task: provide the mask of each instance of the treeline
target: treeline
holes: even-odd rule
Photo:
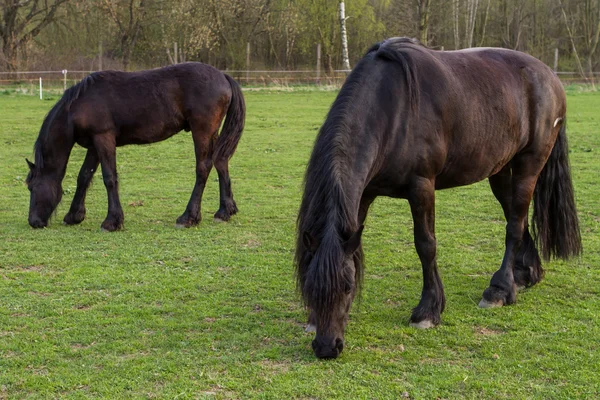
[[[315,68],[317,44],[321,46],[321,65],[324,72],[342,68],[341,51],[339,0],[46,0],[0,0],[2,7],[0,18],[0,70],[44,70],[53,69],[90,70],[113,68],[132,70],[191,60],[206,62],[222,69],[237,70],[246,68],[248,60],[247,47],[249,42],[250,69],[280,69],[289,70]],[[600,0],[349,0],[345,2],[350,61],[352,66],[373,43],[392,36],[414,36],[430,47],[449,50],[477,46],[498,46],[525,51],[541,59],[549,65],[554,65],[555,49],[559,49],[559,69],[583,73],[598,69],[600,61],[598,46],[600,31]]]

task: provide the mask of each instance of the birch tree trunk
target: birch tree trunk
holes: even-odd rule
[[[348,51],[348,46],[346,26],[345,7],[344,1],[340,1],[339,5],[340,17],[341,30],[342,50],[342,64],[343,62],[342,68],[345,70],[350,70],[350,67]]]
[[[460,30],[459,21],[459,16],[460,0],[453,0],[453,10],[454,30],[454,34],[455,48],[457,51],[460,47],[460,33],[459,28]]]

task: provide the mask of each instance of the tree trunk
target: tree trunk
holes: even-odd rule
[[[426,45],[428,44],[429,10],[430,4],[430,0],[418,0],[419,27],[419,39],[422,44]]]
[[[348,51],[348,45],[346,27],[345,6],[344,1],[340,1],[339,6],[340,18],[341,30],[342,52],[342,68],[345,70],[350,70],[350,67]]]

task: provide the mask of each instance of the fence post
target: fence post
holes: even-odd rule
[[[559,52],[558,48],[555,48],[554,59],[554,72],[558,72],[558,58]]]
[[[98,46],[98,50],[99,54],[98,53],[99,62],[98,60],[99,64],[98,70],[100,71],[103,70],[103,46],[102,41],[100,41]]]
[[[178,62],[178,47],[177,42],[174,42],[173,47],[173,51],[174,55],[173,58],[174,64],[177,64]]]
[[[321,56],[321,46],[320,42],[317,46],[317,53],[316,72],[316,84],[319,85],[320,85],[320,76]]]
[[[251,43],[247,42],[246,51],[246,85],[250,84],[249,83],[249,78],[250,60],[250,44]]]
[[[69,72],[65,69],[62,70],[63,78],[63,87],[66,92],[67,86],[67,72]]]
[[[42,77],[39,77],[39,92],[40,100],[44,99],[43,98],[42,91],[43,90],[42,87]]]

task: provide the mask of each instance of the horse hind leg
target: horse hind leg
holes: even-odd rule
[[[530,234],[528,224],[527,216],[524,221],[525,226],[521,245],[515,259],[513,270],[514,280],[518,290],[535,285],[543,278],[544,273],[539,255],[535,243]],[[510,211],[512,199],[512,183],[510,166],[506,166],[503,170],[489,178],[490,186],[494,195],[502,207],[507,223],[510,218]]]
[[[176,227],[191,227],[197,225],[201,220],[201,201],[208,177],[213,166],[212,157],[216,139],[216,130],[219,124],[208,124],[200,119],[190,122],[194,144],[196,163],[196,178],[194,187],[185,211],[176,221]]]
[[[229,221],[230,218],[237,213],[238,209],[233,197],[229,172],[228,165],[229,160],[222,157],[214,160],[214,164],[218,174],[220,191],[220,207],[214,216],[214,220],[218,222],[224,222]]]
[[[506,237],[506,249],[500,269],[494,273],[490,282],[490,286],[484,291],[482,300],[479,305],[484,308],[501,306],[515,303],[518,289],[532,285],[538,282],[544,274],[534,243],[529,234],[527,221],[529,205],[531,201],[537,178],[544,165],[531,156],[521,156],[514,159],[512,163],[512,174],[506,169],[496,176],[490,178],[490,184],[496,197],[502,205],[507,220]]]

